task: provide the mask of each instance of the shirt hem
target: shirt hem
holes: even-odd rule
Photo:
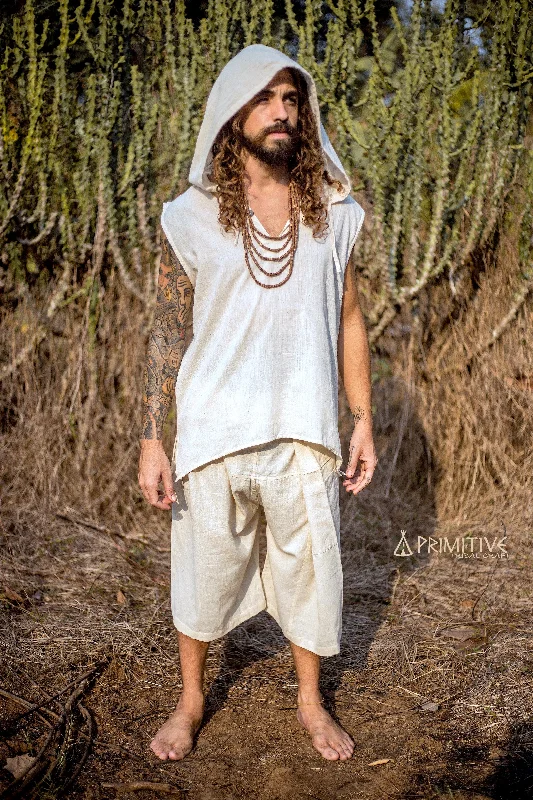
[[[213,456],[204,461],[197,463],[192,462],[193,466],[183,469],[178,470],[176,466],[174,468],[174,480],[179,481],[188,473],[232,453],[238,452],[244,449],[269,442],[277,439],[286,438],[296,439],[320,445],[330,450],[336,457],[336,467],[339,468],[342,463],[342,455],[338,443],[334,446],[316,438],[309,438],[309,435],[296,434],[292,433],[281,433],[275,436],[264,436],[258,439],[242,445],[234,449],[224,449]],[[176,440],[174,446],[174,454],[176,451]]]

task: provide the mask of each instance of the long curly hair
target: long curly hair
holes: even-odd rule
[[[325,166],[324,156],[308,94],[305,78],[297,68],[288,67],[298,92],[298,130],[300,137],[299,148],[296,158],[288,164],[290,177],[297,186],[303,223],[313,229],[313,237],[318,238],[326,233],[328,228],[326,199],[324,193],[324,182],[342,191],[342,183],[330,176]],[[243,126],[243,109],[240,109],[220,130],[212,147],[213,159],[208,179],[217,185],[215,191],[219,204],[218,221],[226,232],[243,230],[247,208],[243,206],[242,195],[244,164],[241,156],[242,146],[234,131],[234,125]]]

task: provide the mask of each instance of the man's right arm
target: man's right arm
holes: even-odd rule
[[[191,323],[194,291],[190,280],[171,247],[165,234],[161,230],[162,247],[154,321],[149,338],[144,376],[142,433],[139,469],[139,483],[146,499],[156,507],[168,509],[173,498],[173,483],[169,461],[162,446],[163,427],[174,396],[176,379],[182,359],[188,343],[188,334]],[[166,494],[162,500],[158,500],[158,485],[161,480]]]

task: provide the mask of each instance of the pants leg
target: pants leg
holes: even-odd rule
[[[336,472],[335,455],[320,446],[297,440],[286,446],[292,450],[292,459],[288,464],[285,474],[278,476],[263,475],[260,480],[260,492],[267,522],[267,552],[262,575],[263,586],[267,600],[267,610],[277,621],[286,637],[294,643],[322,656],[329,656],[339,653],[342,625],[343,582],[340,548],[339,486]]]
[[[266,603],[259,572],[259,538],[257,534],[260,518],[259,504],[252,498],[249,477],[230,478],[224,459],[218,459],[193,471],[175,484],[177,499],[172,508],[171,549],[171,603],[175,628],[192,637],[206,642],[221,637],[237,625],[265,608]]]

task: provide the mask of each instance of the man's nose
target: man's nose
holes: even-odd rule
[[[273,117],[275,120],[279,120],[286,121],[288,118],[288,113],[283,102],[282,98],[278,98],[273,101],[274,102],[274,106],[272,110]]]

